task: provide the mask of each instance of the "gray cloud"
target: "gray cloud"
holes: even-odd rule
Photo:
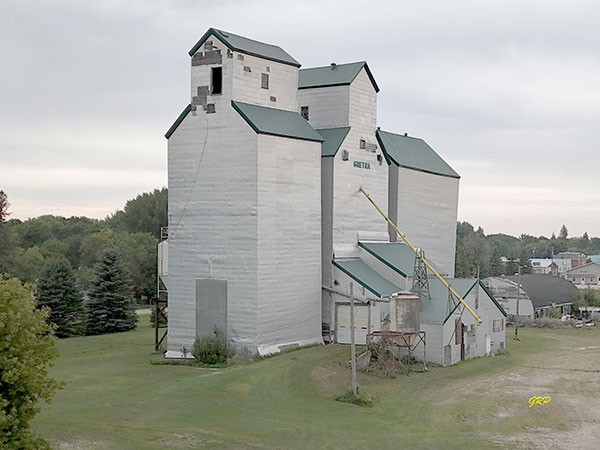
[[[599,218],[592,205],[600,193],[596,179],[600,113],[600,59],[600,31],[596,25],[600,4],[592,1],[466,1],[444,2],[224,1],[215,3],[192,1],[25,1],[3,2],[0,13],[0,49],[3,61],[0,77],[1,187],[9,192],[14,216],[25,217],[48,211],[49,204],[62,214],[86,214],[103,217],[137,192],[165,184],[166,144],[162,135],[187,102],[189,93],[189,49],[210,25],[282,46],[305,66],[366,59],[380,85],[379,121],[382,128],[423,137],[462,174],[460,218],[483,226],[489,232],[550,234],[566,222],[572,234],[600,234]],[[58,173],[67,174],[72,183],[55,183]],[[30,187],[24,185],[28,169],[31,173]],[[104,190],[93,184],[104,179]]]

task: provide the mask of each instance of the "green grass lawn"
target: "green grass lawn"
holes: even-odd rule
[[[583,382],[592,383],[597,401],[600,385],[600,346],[600,332],[593,330],[521,330],[521,341],[508,340],[508,355],[471,360],[448,368],[435,368],[428,372],[386,380],[360,373],[359,382],[363,391],[376,399],[373,409],[337,402],[333,399],[350,386],[350,370],[340,362],[349,359],[349,348],[345,346],[319,346],[288,353],[254,363],[213,370],[193,367],[151,364],[153,335],[146,316],[140,320],[140,328],[132,332],[100,336],[65,339],[60,341],[60,356],[52,372],[53,376],[66,382],[66,386],[33,422],[33,429],[59,449],[308,448],[382,449],[387,448],[451,449],[528,448],[529,440],[551,439],[546,447],[587,425],[588,420],[600,421],[600,416],[578,415],[571,412],[574,402],[589,400],[589,392],[579,385]],[[552,401],[546,405],[530,408],[527,400],[534,395],[552,395]]]

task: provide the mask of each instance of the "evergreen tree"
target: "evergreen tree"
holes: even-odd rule
[[[568,238],[568,231],[567,227],[563,224],[560,230],[559,234],[559,238],[566,239]]]
[[[38,281],[37,299],[39,307],[46,307],[50,308],[49,321],[56,326],[55,334],[59,337],[82,335],[85,329],[85,314],[82,302],[82,296],[76,285],[75,276],[70,264],[66,258],[52,260],[43,271]]]
[[[119,248],[106,250],[96,268],[95,275],[89,294],[88,313],[86,324],[86,332],[93,335],[130,330],[136,328],[137,317],[134,306],[130,280],[127,272],[121,260]]]

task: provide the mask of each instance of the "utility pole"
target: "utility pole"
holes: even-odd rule
[[[351,356],[352,378],[352,390],[355,396],[357,395],[356,367],[355,342],[355,336],[354,317],[355,311],[354,307],[353,284],[351,281],[350,286],[350,314],[351,348]]]
[[[514,339],[519,340],[518,336],[519,322],[519,309],[520,301],[521,279],[521,265],[519,260],[518,267],[518,287],[517,296],[516,309],[515,330],[515,335]]]
[[[479,294],[480,274],[480,265],[478,264],[476,265],[477,271],[477,289],[475,295],[476,295],[475,302],[475,309],[478,309],[479,305]]]

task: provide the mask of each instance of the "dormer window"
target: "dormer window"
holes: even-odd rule
[[[222,94],[222,67],[215,67],[211,69],[211,94],[213,95],[218,94]]]
[[[301,106],[301,115],[305,120],[309,120],[309,106]]]

